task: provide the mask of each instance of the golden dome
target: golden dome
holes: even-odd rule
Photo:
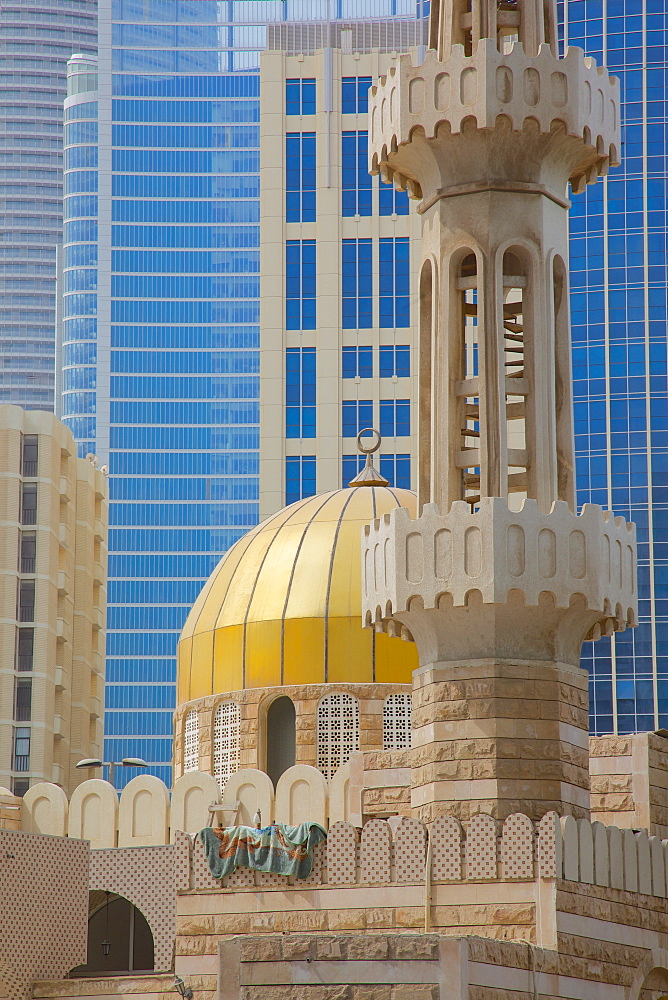
[[[418,663],[415,645],[361,627],[361,526],[401,505],[416,515],[416,496],[408,490],[375,486],[355,486],[311,497],[286,507],[243,536],[225,554],[195,602],[182,631],[178,647],[177,700],[179,704],[213,694],[243,689],[284,685],[332,683],[409,683]]]

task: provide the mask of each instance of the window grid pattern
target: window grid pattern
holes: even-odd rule
[[[286,222],[308,222],[316,220],[316,134],[309,132],[304,133],[287,133],[286,141]]]
[[[329,781],[336,771],[348,761],[352,752],[359,750],[360,736],[360,724],[359,701],[353,696],[342,692],[323,697],[319,703],[317,713],[317,757],[318,767]]]
[[[402,215],[409,215],[409,199],[406,191],[396,190],[393,185],[379,182],[379,213],[381,216]]]
[[[342,77],[341,102],[341,110],[342,114],[352,114],[356,115],[367,114],[368,110],[368,91],[373,82],[371,77],[364,76],[362,77]]]
[[[316,330],[316,240],[288,240],[286,244],[286,330]]]
[[[371,216],[372,208],[373,179],[368,170],[368,131],[343,131],[342,136],[342,217]]]
[[[409,345],[381,345],[379,351],[379,374],[381,378],[398,377],[410,377],[410,349]]]
[[[388,481],[390,485],[404,489],[411,489],[411,459],[410,454],[387,454],[380,456],[379,462],[380,472]]]
[[[190,710],[186,717],[184,731],[183,773],[199,770],[199,720],[197,710]]]
[[[373,348],[369,345],[363,345],[361,346],[344,346],[342,349],[342,376],[344,379],[353,378],[373,378]]]
[[[356,437],[361,430],[373,426],[373,404],[372,400],[344,400],[342,403],[342,437]]]
[[[240,708],[236,702],[223,702],[217,706],[214,718],[213,749],[213,774],[222,791],[228,778],[239,769],[240,753]]]
[[[411,693],[396,693],[388,696],[385,700],[383,710],[383,749],[406,749],[411,747],[411,733],[412,723],[411,719],[412,707]]]
[[[311,115],[316,113],[316,82],[314,78],[292,78],[286,80],[286,115]]]
[[[316,348],[287,348],[286,353],[286,438],[315,438],[316,432]]]
[[[397,400],[380,400],[380,432],[383,437],[402,437],[410,435],[410,399],[399,399]]]
[[[316,456],[286,456],[286,485],[285,489],[286,505],[290,504],[304,498],[314,495],[316,491]]]
[[[342,245],[342,329],[370,329],[373,324],[372,239],[343,239]]]
[[[409,275],[409,237],[391,237],[379,239],[379,327],[384,328],[403,328],[410,326]]]

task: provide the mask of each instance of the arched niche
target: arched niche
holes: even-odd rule
[[[286,696],[279,696],[271,701],[267,707],[265,724],[266,734],[265,738],[266,754],[266,770],[275,788],[283,773],[296,764],[296,714],[293,700]]]
[[[92,850],[116,847],[118,822],[118,799],[116,791],[108,782],[101,779],[89,779],[77,787],[72,794],[70,801],[68,828],[68,837],[89,840]]]
[[[25,832],[45,834],[59,836],[67,836],[69,807],[66,794],[60,786],[47,782],[39,782],[29,788],[23,797],[21,804],[21,827]]]
[[[154,970],[154,939],[148,922],[140,910],[126,898],[113,892],[95,890],[89,893],[89,910],[87,960],[85,964],[77,967],[70,972],[70,977],[93,977],[140,972],[150,972]]]

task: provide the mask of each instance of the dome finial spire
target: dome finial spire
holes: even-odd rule
[[[364,468],[349,483],[349,487],[368,486],[380,486],[385,487],[389,485],[389,481],[378,472],[373,465],[371,455],[379,449],[381,444],[382,439],[380,434],[375,428],[364,428],[357,434],[357,447],[359,452],[366,455],[366,462]],[[369,434],[376,436],[372,443],[364,445],[362,442],[362,435]]]

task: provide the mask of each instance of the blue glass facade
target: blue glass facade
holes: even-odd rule
[[[14,403],[26,408],[54,411],[54,353],[56,250],[62,239],[63,206],[62,167],[62,107],[66,92],[66,63],[73,53],[95,53],[97,46],[96,0],[19,0],[0,9],[0,403]],[[82,187],[81,192],[95,189]]]
[[[571,216],[571,290],[578,503],[595,502],[638,524],[640,627],[585,647],[584,662],[590,673],[592,733],[631,732],[668,727],[668,487],[667,248],[666,184],[668,14],[664,3],[656,0],[571,0],[561,8],[565,42],[583,48],[622,80],[622,166],[574,200]]]
[[[64,363],[62,417],[75,433],[81,453],[92,451],[109,464],[110,502],[106,732],[105,759],[140,756],[150,762],[150,770],[169,782],[176,640],[188,610],[223,552],[258,520],[259,415],[259,53],[266,44],[268,21],[359,17],[358,2],[315,0],[104,0],[100,5],[100,50],[112,53],[111,67],[85,92],[79,87],[66,106],[67,224],[63,282],[62,358]],[[315,216],[315,136],[305,125],[286,134],[286,217],[303,223]],[[310,330],[317,324],[313,240],[291,240],[286,244],[288,321],[292,330]],[[287,355],[286,403],[300,437],[309,438],[315,427],[314,350],[302,348]],[[316,491],[316,458],[308,454],[286,458],[286,502]],[[308,80],[287,82],[285,99],[294,114],[310,115],[315,89]],[[365,17],[414,16],[415,0],[368,0]],[[119,785],[134,775],[131,767],[115,772]],[[389,268],[396,281],[395,253]]]

